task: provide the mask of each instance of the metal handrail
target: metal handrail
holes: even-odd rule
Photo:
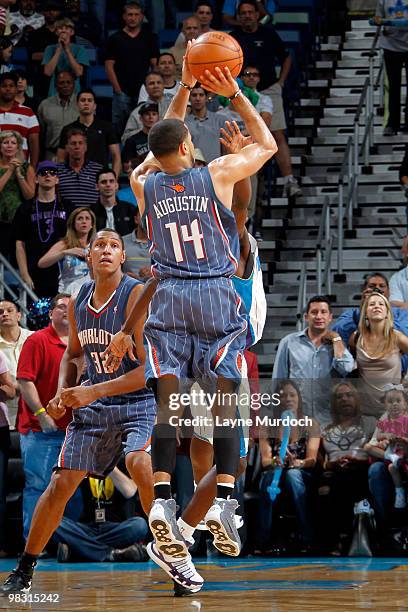
[[[296,318],[297,320],[296,325],[297,331],[302,331],[303,327],[303,317],[305,309],[306,303],[307,274],[306,267],[306,263],[303,262],[301,268],[298,293],[297,306]]]
[[[322,294],[322,287],[325,286],[328,293],[330,293],[329,288],[331,284],[331,252],[329,257],[328,254],[329,246],[331,241],[330,230],[330,200],[326,195],[321,215],[316,245],[316,270],[317,290],[318,294]],[[324,261],[323,278],[322,277],[322,271],[323,263]]]
[[[12,266],[6,258],[0,253],[0,299],[3,299],[5,294],[5,290],[9,293],[13,300],[18,301],[22,314],[22,323],[26,324],[26,315],[28,314],[27,301],[27,295],[33,302],[37,302],[39,299],[35,293],[23,280],[17,271]],[[4,269],[6,269],[16,280],[19,287],[19,297],[9,284],[4,279]]]
[[[345,151],[343,156],[343,160],[339,176],[338,205],[338,212],[337,216],[338,220],[338,236],[337,267],[339,274],[343,274],[343,244],[344,232],[343,227],[344,215],[345,211],[348,219],[349,217],[350,203],[354,195],[354,184],[352,184],[352,178],[353,173],[352,164],[352,155],[353,143],[351,135],[347,142]],[[348,190],[346,206],[344,200],[344,190],[346,183],[348,186]]]
[[[374,79],[374,59],[378,53],[377,46],[381,28],[378,26],[369,53],[369,76],[365,80],[354,117],[354,128],[353,135],[348,139],[339,176],[338,207],[337,267],[339,275],[343,273],[344,223],[344,215],[346,215],[348,229],[353,230],[353,213],[358,204],[358,191],[360,168],[359,164],[362,157],[365,166],[369,166],[369,153],[374,141],[374,90],[382,85],[383,61],[381,62],[377,76]],[[361,144],[360,143],[360,121],[364,108],[364,131]],[[345,198],[345,188],[347,184],[347,195]]]

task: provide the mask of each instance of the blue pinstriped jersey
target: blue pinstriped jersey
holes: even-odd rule
[[[151,256],[153,260],[152,272],[156,278],[167,278],[171,277],[191,279],[232,276],[237,268],[239,257],[239,241],[234,214],[217,199],[208,168],[190,168],[177,175],[168,175],[162,172],[147,176],[144,188],[145,210],[143,220],[148,236]]]
[[[87,376],[91,385],[111,380],[120,376],[139,366],[140,362],[134,362],[126,355],[117,371],[112,373],[105,372],[105,363],[101,356],[110,342],[113,335],[118,332],[126,319],[126,307],[131,291],[140,282],[124,274],[117,288],[102,307],[96,311],[91,302],[95,286],[93,281],[85,283],[81,288],[75,301],[75,317],[79,340],[86,359],[87,371]],[[142,396],[151,394],[144,388],[140,391],[101,399],[102,403],[113,404],[123,404],[134,399],[138,399]]]

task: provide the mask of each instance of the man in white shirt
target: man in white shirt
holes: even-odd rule
[[[33,332],[20,326],[21,314],[18,304],[7,300],[2,300],[0,303],[0,349],[6,358],[8,369],[16,389],[16,397],[12,400],[7,401],[10,423],[13,428],[17,412],[19,390],[19,386],[16,380],[17,366],[22,347],[25,341]]]
[[[164,87],[164,95],[168,94],[172,96],[176,94],[179,82],[176,78],[176,62],[173,54],[167,51],[160,54],[156,68],[156,71],[162,75]],[[143,84],[140,90],[138,101],[139,104],[148,100],[149,99],[149,95],[144,84]]]
[[[390,294],[390,304],[395,307],[408,309],[408,236],[405,236],[401,249],[403,256],[403,260],[405,267],[392,275],[389,282]]]

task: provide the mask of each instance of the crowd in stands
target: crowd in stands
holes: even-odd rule
[[[129,185],[129,175],[148,153],[148,130],[164,116],[179,83],[186,42],[214,28],[228,29],[243,48],[245,60],[240,86],[275,136],[279,149],[275,159],[283,182],[283,194],[292,198],[302,194],[294,175],[287,138],[285,85],[291,70],[292,56],[269,20],[277,8],[273,0],[195,2],[194,11],[177,24],[178,10],[191,10],[191,3],[174,0],[115,2],[112,9],[106,1],[0,0],[0,251],[18,270],[23,281],[40,298],[51,298],[48,326],[33,332],[21,326],[20,306],[9,297],[0,302],[0,557],[21,547],[17,529],[6,542],[6,480],[11,428],[18,431],[25,481],[22,502],[22,537],[26,537],[36,502],[46,487],[62,446],[69,412],[57,423],[42,409],[55,394],[59,366],[68,336],[67,302],[91,276],[84,255],[95,231],[104,227],[114,228],[123,236],[127,257],[123,271],[144,282],[151,275],[146,236]],[[238,485],[256,499],[256,520],[248,509],[247,551],[263,554],[280,554],[286,550],[346,554],[352,537],[354,505],[367,497],[375,510],[378,548],[389,546],[390,527],[398,525],[406,506],[406,479],[408,455],[408,403],[404,378],[408,368],[408,296],[406,267],[389,279],[377,272],[365,277],[360,307],[345,310],[334,322],[329,301],[324,295],[308,300],[304,330],[282,338],[274,364],[271,389],[279,393],[280,404],[275,417],[288,409],[295,418],[311,417],[308,425],[292,427],[285,460],[278,457],[283,437],[282,427],[255,430],[247,472]],[[148,530],[133,483],[120,465],[103,481],[87,479],[72,499],[51,544],[60,561],[77,559],[120,561],[146,559],[143,546]],[[196,166],[205,165],[223,153],[219,137],[226,120],[235,120],[245,129],[227,101],[207,92],[198,82],[191,92],[187,123],[196,148]],[[248,215],[255,237],[260,238],[265,179],[263,172],[252,178],[252,197]],[[194,491],[187,450],[179,448],[177,493],[185,501]],[[99,100],[88,76],[96,60],[112,88],[110,105]],[[281,516],[296,517],[298,538],[295,543],[275,525]],[[280,499],[273,503],[269,491],[277,465],[283,468]],[[401,168],[401,183],[408,189],[408,153]],[[247,361],[253,360],[251,385],[257,377],[256,356],[249,353]],[[165,44],[159,34],[171,29],[176,33]],[[390,128],[398,130],[391,105]],[[404,240],[403,255],[408,258],[408,241]],[[108,28],[108,17],[117,27]]]

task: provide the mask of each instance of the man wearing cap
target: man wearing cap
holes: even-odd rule
[[[65,236],[66,228],[66,221],[71,211],[65,207],[57,196],[56,189],[59,180],[57,174],[57,165],[51,161],[43,161],[38,164],[36,172],[36,182],[38,186],[37,197],[23,203],[17,210],[13,222],[13,229],[16,240],[16,255],[19,271],[22,278],[35,292],[40,297],[49,297],[57,294],[59,272],[57,264],[46,269],[38,268],[37,263],[53,244]]]
[[[15,72],[8,72],[0,75],[0,131],[11,130],[18,132],[21,136],[23,140],[22,148],[27,159],[29,158],[31,165],[36,166],[39,156],[39,137],[40,127],[36,116],[30,108],[24,106],[20,106],[15,99],[17,92],[17,83],[18,79]]]
[[[195,148],[194,153],[194,167],[203,167],[207,166],[207,162],[202,152],[199,148]]]
[[[65,158],[66,135],[69,129],[74,127],[83,129],[87,139],[87,159],[98,163],[105,167],[112,159],[112,167],[116,175],[119,176],[121,171],[120,140],[112,124],[96,117],[96,112],[97,106],[95,94],[92,89],[82,89],[77,96],[77,104],[79,113],[79,117],[73,122],[69,124],[62,130],[57,155],[58,162],[63,162]]]
[[[164,93],[164,85],[163,78],[160,73],[156,71],[153,71],[146,75],[145,82],[146,89],[149,96],[147,102],[155,104],[158,106],[159,119],[163,119],[173,97],[171,94]],[[138,104],[129,117],[122,138],[122,142],[125,143],[128,138],[142,129],[143,126],[139,112],[140,105]]]
[[[159,110],[157,104],[147,102],[138,107],[138,111],[142,125],[142,129],[128,138],[125,143],[122,153],[122,161],[124,169],[127,173],[131,172],[135,167],[142,163],[149,151],[148,144],[148,134],[152,126],[159,121]]]
[[[68,70],[73,73],[76,78],[75,83],[75,91],[79,93],[80,85],[80,78],[83,76],[85,67],[89,66],[89,55],[87,49],[80,45],[70,42],[74,34],[74,23],[68,17],[55,22],[55,31],[58,37],[58,43],[47,47],[44,52],[42,63],[45,75],[51,78],[48,96],[55,95],[55,74],[63,70]]]

